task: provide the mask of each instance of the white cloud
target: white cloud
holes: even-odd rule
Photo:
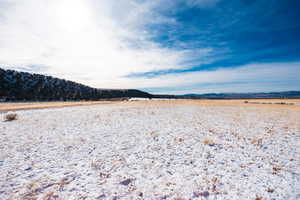
[[[238,92],[265,91],[300,90],[300,85],[290,85],[299,82],[300,72],[300,65],[299,61],[294,63],[280,63],[258,64],[250,64],[236,68],[220,69],[213,71],[205,71],[191,72],[176,74],[170,74],[148,79],[141,78],[137,78],[128,83],[128,87],[132,86],[135,84],[140,86],[140,88],[152,88],[161,88],[166,87],[169,93],[174,93],[178,94],[189,93],[222,92]],[[197,90],[193,87],[197,84]],[[193,88],[189,90],[188,88]]]
[[[174,75],[170,74],[150,79],[140,78],[127,78],[123,76],[133,73],[144,72],[156,70],[174,69],[191,67],[189,63],[197,64],[194,59],[200,60],[201,56],[205,57],[211,54],[212,49],[182,50],[167,48],[151,40],[154,34],[145,27],[150,24],[165,24],[176,25],[177,21],[172,18],[164,16],[161,12],[172,11],[181,0],[147,0],[143,1],[133,0],[53,0],[49,1],[33,0],[0,0],[0,67],[21,69],[32,72],[45,73],[100,88],[145,88],[166,87],[181,88],[199,84],[222,83],[228,83],[223,87],[203,87],[194,92],[216,91],[243,90],[251,87],[255,82],[264,80],[270,83],[279,80],[287,82],[299,81],[300,63],[266,64],[249,65],[233,69],[221,69],[213,71],[192,72]],[[184,0],[189,6],[210,7],[216,4],[218,0]],[[243,82],[240,88],[229,86],[231,82]]]
[[[1,0],[0,5],[0,11],[4,17],[0,22],[0,64],[9,68],[23,66],[23,69],[31,65],[38,65],[47,66],[45,73],[99,87],[106,87],[124,88],[129,80],[120,77],[131,73],[183,67],[182,63],[193,60],[194,56],[193,52],[189,50],[177,50],[163,47],[159,44],[151,41],[152,35],[146,30],[145,25],[166,23],[173,24],[177,22],[173,19],[164,16],[155,11],[161,1],[147,1],[143,2],[123,0],[116,1],[106,0],[55,0],[48,1],[32,0],[11,0],[9,5],[4,6],[4,2],[9,2]],[[199,49],[200,53],[204,56],[210,53],[211,49]]]

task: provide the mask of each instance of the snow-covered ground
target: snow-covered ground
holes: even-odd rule
[[[18,111],[18,120],[3,123],[4,113],[0,114],[0,199],[116,199],[213,199],[292,200],[300,199],[300,109],[246,106],[206,106],[184,103],[163,103],[147,101],[148,102],[130,102],[113,104],[38,110]]]

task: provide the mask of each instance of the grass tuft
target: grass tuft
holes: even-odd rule
[[[183,142],[185,140],[182,138],[175,138],[175,141],[178,142]]]
[[[203,144],[212,146],[216,144],[213,140],[207,138],[203,140]]]
[[[7,114],[5,117],[5,121],[12,121],[17,119],[17,114],[11,113],[13,114]]]

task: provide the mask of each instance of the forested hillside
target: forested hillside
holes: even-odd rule
[[[33,74],[25,72],[20,72],[12,70],[5,70],[0,68],[0,100],[4,101],[19,100],[41,100],[45,101],[60,100],[97,100],[114,98],[129,97],[136,97],[151,98],[152,95],[135,89],[121,90],[99,89],[94,88],[81,84],[66,80],[38,74]]]

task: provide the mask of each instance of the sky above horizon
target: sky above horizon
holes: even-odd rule
[[[262,92],[300,90],[300,1],[294,0],[141,0],[53,0],[49,1],[33,0],[0,0],[0,64],[1,68],[44,74],[79,82],[96,88],[136,88],[155,93],[184,94],[188,93],[253,92]]]

